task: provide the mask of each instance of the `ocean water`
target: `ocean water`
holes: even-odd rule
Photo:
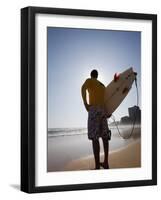
[[[48,137],[59,137],[66,136],[87,135],[87,128],[48,128]],[[125,132],[129,131],[129,135],[130,134],[132,129],[132,125],[120,125],[119,127],[118,125],[119,131],[118,133],[118,128],[117,130],[116,126],[109,126],[110,131],[111,129],[112,135],[113,137],[117,137],[119,136],[119,132],[123,134]],[[133,127],[137,128],[140,128],[140,125],[136,125]]]
[[[87,134],[87,129],[85,128],[49,128],[48,131],[48,137],[56,137],[67,136],[80,135]]]
[[[64,149],[66,145],[68,148],[72,148],[72,144],[73,146],[76,142],[77,144],[77,148],[80,149],[80,147],[84,146],[84,150],[85,149],[89,148],[87,147],[91,141],[92,140],[88,140],[87,128],[51,128],[53,129],[48,129],[48,142],[52,141],[52,143],[57,143],[57,145],[60,141]],[[115,126],[109,126],[109,128],[111,131],[111,139],[109,145],[109,150],[116,150],[123,147],[131,142],[141,137],[141,132],[140,125],[135,125],[134,132],[133,130],[132,136],[131,133],[132,129],[132,125],[128,125],[124,126],[118,126],[119,130],[119,133],[117,127]],[[131,136],[131,137],[127,139],[124,139],[124,137],[128,137],[130,134]],[[57,148],[61,148],[60,144]],[[57,146],[56,144],[55,147]]]

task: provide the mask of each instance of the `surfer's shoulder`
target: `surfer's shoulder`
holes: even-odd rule
[[[92,82],[92,79],[91,78],[87,78],[85,82],[85,83],[89,84],[88,83]]]
[[[102,82],[98,81],[101,86],[105,87],[105,86]]]
[[[87,78],[86,81],[91,81],[91,78]]]
[[[83,85],[87,87],[88,87],[91,82],[91,79],[89,78],[87,78],[84,83]]]

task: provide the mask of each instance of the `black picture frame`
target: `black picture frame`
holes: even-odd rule
[[[47,192],[53,192],[73,190],[99,189],[108,188],[139,186],[156,185],[157,183],[157,15],[152,14],[129,13],[104,11],[88,10],[65,9],[57,8],[33,7],[27,7],[21,9],[21,190],[28,193]],[[35,86],[35,23],[35,14],[55,14],[76,16],[108,18],[136,19],[141,20],[152,20],[152,179],[147,180],[127,181],[116,182],[98,183],[78,184],[70,185],[48,186],[43,186],[37,187],[35,184],[35,176],[36,172],[35,165],[35,102],[35,95],[36,91]]]

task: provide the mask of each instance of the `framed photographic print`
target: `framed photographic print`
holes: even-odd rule
[[[157,16],[153,14],[129,13],[102,11],[35,7],[21,8],[21,190],[29,193],[108,188],[153,185],[157,185]]]

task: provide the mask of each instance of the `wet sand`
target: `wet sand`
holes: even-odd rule
[[[134,168],[141,167],[141,144],[140,139],[139,139],[131,144],[130,144],[125,147],[115,151],[110,152],[109,157],[109,161],[110,169],[119,168]],[[67,171],[74,170],[85,170],[94,169],[94,160],[93,155],[89,155],[91,156],[86,157],[70,162],[65,166],[64,170],[69,170]],[[101,154],[101,161],[103,161],[103,154]]]

